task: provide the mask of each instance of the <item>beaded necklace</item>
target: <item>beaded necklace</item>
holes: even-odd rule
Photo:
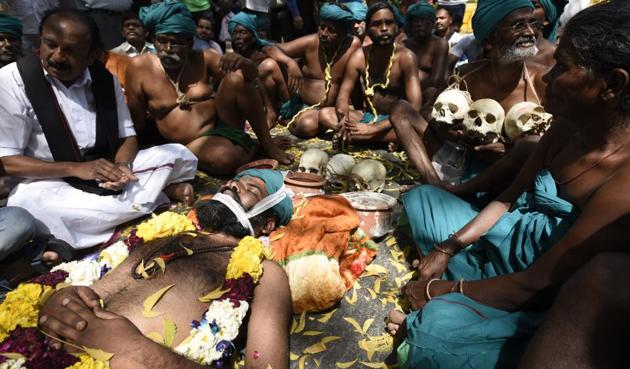
[[[376,109],[373,104],[372,99],[375,93],[374,89],[378,87],[383,89],[387,89],[389,87],[391,70],[395,57],[397,46],[394,42],[388,65],[385,75],[385,83],[374,83],[370,85],[369,63],[371,55],[371,51],[372,47],[370,45],[368,52],[368,56],[366,62],[365,77],[365,81],[366,87],[364,91],[365,95],[371,111],[373,115],[373,119],[368,123],[373,123],[377,120],[378,114]]]

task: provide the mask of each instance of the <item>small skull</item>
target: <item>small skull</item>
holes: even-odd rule
[[[532,102],[523,102],[513,105],[508,112],[505,119],[504,128],[506,136],[512,141],[523,135],[532,134],[542,135],[550,127],[552,115],[545,112],[544,107]]]
[[[343,181],[343,179],[349,177],[350,174],[353,167],[356,163],[353,157],[349,155],[345,154],[335,154],[330,160],[326,168],[326,179],[332,182],[336,182]]]
[[[352,169],[351,176],[354,188],[358,191],[366,191],[381,192],[384,188],[386,176],[386,168],[380,161],[371,159],[365,159],[356,164]]]
[[[302,172],[316,174],[322,176],[324,175],[324,172],[329,160],[328,154],[322,150],[318,149],[307,149],[303,154],[300,161],[298,168],[298,172]]]
[[[445,126],[451,129],[457,129],[460,124],[462,123],[472,101],[469,92],[456,89],[447,89],[440,94],[433,106],[432,113],[432,120],[440,126]]]
[[[472,103],[464,118],[464,130],[467,137],[476,144],[486,144],[499,142],[505,118],[505,113],[503,107],[496,101],[492,99],[480,99]]]

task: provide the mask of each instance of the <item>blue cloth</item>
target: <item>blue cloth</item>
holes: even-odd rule
[[[516,10],[523,8],[529,8],[533,10],[534,8],[531,0],[478,0],[477,7],[475,13],[472,19],[473,32],[477,40],[482,44],[493,32],[498,24],[509,14]]]
[[[360,119],[360,123],[364,123],[368,124],[372,123],[373,124],[380,122],[384,120],[389,119],[389,115],[382,114],[378,114],[375,121],[374,119],[374,115],[370,112],[365,111],[363,115],[361,121]]]
[[[228,23],[228,30],[231,36],[232,35],[236,26],[240,25],[244,27],[253,34],[254,39],[257,46],[266,46],[271,44],[271,42],[260,38],[258,32],[257,32],[260,22],[255,14],[248,13],[241,11],[230,19]]]
[[[0,261],[9,255],[19,250],[29,241],[36,238],[47,238],[50,234],[45,230],[45,226],[34,218],[29,212],[22,208],[18,207],[5,207],[0,209]]]
[[[289,100],[282,104],[279,110],[279,114],[285,119],[291,119],[301,110],[307,107],[309,105],[304,104],[299,95],[293,94]]]
[[[147,31],[152,35],[165,34],[171,34],[180,35],[192,38],[196,33],[196,25],[188,8],[182,3],[176,0],[165,0],[164,2],[154,4],[148,7],[144,7],[140,9],[139,16]]]
[[[362,2],[356,1],[352,1],[350,2],[346,2],[342,4],[352,13],[353,18],[355,22],[361,22],[366,20],[366,18],[368,8],[366,4]]]
[[[22,38],[22,23],[18,18],[4,14],[0,14],[0,33],[5,33],[10,34],[18,38]]]
[[[556,185],[548,169],[539,173],[535,180],[533,193],[525,192],[517,200],[510,211],[503,215],[493,227],[475,243],[450,259],[444,278],[450,280],[462,278],[469,280],[483,279],[524,270],[559,240],[571,226],[578,214],[578,210],[568,202],[558,197]],[[425,255],[432,250],[434,244],[444,241],[453,233],[459,230],[480,212],[476,207],[452,194],[432,186],[424,185],[407,192],[403,197],[404,210],[406,214],[414,241],[421,254]]]
[[[284,178],[281,172],[279,171],[267,169],[248,169],[236,175],[234,179],[237,180],[242,177],[247,176],[257,177],[264,181],[268,195],[276,193],[284,184]],[[278,218],[280,225],[287,225],[291,219],[293,211],[292,202],[288,194],[283,200],[272,208],[272,210]]]
[[[452,369],[470,368],[497,369],[511,369],[516,367],[537,327],[542,323],[544,313],[539,311],[527,311],[507,312],[484,305],[458,293],[453,293],[433,298],[422,310],[414,311],[406,317],[407,338],[398,350],[401,368],[429,368]]]
[[[410,6],[407,10],[405,14],[405,23],[409,24],[411,18],[425,18],[429,19],[433,22],[437,21],[436,20],[436,11],[434,7],[430,4],[422,0]]]
[[[557,6],[556,1],[552,0],[539,0],[545,12],[546,19],[551,24],[545,28],[543,36],[550,41],[554,43],[557,41],[557,34],[559,23],[560,12]]]
[[[355,16],[349,11],[347,11],[335,4],[328,3],[324,3],[320,9],[320,19],[330,21],[341,24],[347,28],[349,28],[355,21]]]

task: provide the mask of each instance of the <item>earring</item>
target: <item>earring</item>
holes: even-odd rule
[[[621,106],[623,111],[629,113],[630,113],[630,94],[626,94],[622,97],[621,102]]]

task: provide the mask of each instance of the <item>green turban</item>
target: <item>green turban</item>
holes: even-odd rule
[[[228,30],[231,36],[232,35],[236,26],[240,25],[244,27],[252,33],[254,37],[256,45],[261,46],[266,46],[272,44],[268,41],[260,38],[257,31],[261,23],[255,14],[248,13],[241,11],[235,15],[229,20],[228,25]]]
[[[352,14],[354,22],[361,22],[366,21],[366,17],[368,8],[366,4],[362,2],[352,1],[353,2],[342,3]]]
[[[473,31],[476,39],[482,44],[490,36],[502,19],[514,11],[523,8],[529,8],[533,10],[535,8],[530,0],[479,0],[477,4],[477,8],[472,20]]]
[[[396,5],[392,4],[390,4],[397,23],[399,27],[403,27],[405,24],[405,17],[403,17],[399,9]]]
[[[17,18],[4,14],[0,14],[0,33],[5,33],[13,35],[18,38],[21,38],[22,34],[22,25],[21,21]]]
[[[405,21],[408,25],[412,17],[413,18],[425,18],[429,19],[433,22],[437,21],[436,20],[436,12],[434,7],[430,4],[422,0],[414,4],[409,7],[405,15]]]
[[[555,0],[539,0],[545,12],[546,19],[550,23],[549,27],[545,29],[543,36],[552,42],[555,42],[557,38],[557,32],[559,24],[559,19],[560,13],[556,4]]]
[[[259,178],[265,182],[265,185],[268,195],[274,194],[283,187],[284,182],[284,178],[280,171],[265,169],[248,169],[236,175],[234,179],[237,180],[242,177],[249,176]],[[293,211],[292,201],[288,195],[279,203],[272,207],[272,211],[278,218],[280,225],[287,225],[291,219]]]
[[[324,3],[320,9],[320,17],[322,20],[326,20],[342,24],[346,27],[348,27],[355,22],[354,16],[349,10],[345,10],[335,4],[328,3]]]
[[[141,8],[139,13],[140,19],[149,33],[153,35],[164,34],[173,34],[193,37],[196,33],[196,25],[188,8],[182,3],[176,0],[165,0],[164,2],[154,4],[148,7]]]

